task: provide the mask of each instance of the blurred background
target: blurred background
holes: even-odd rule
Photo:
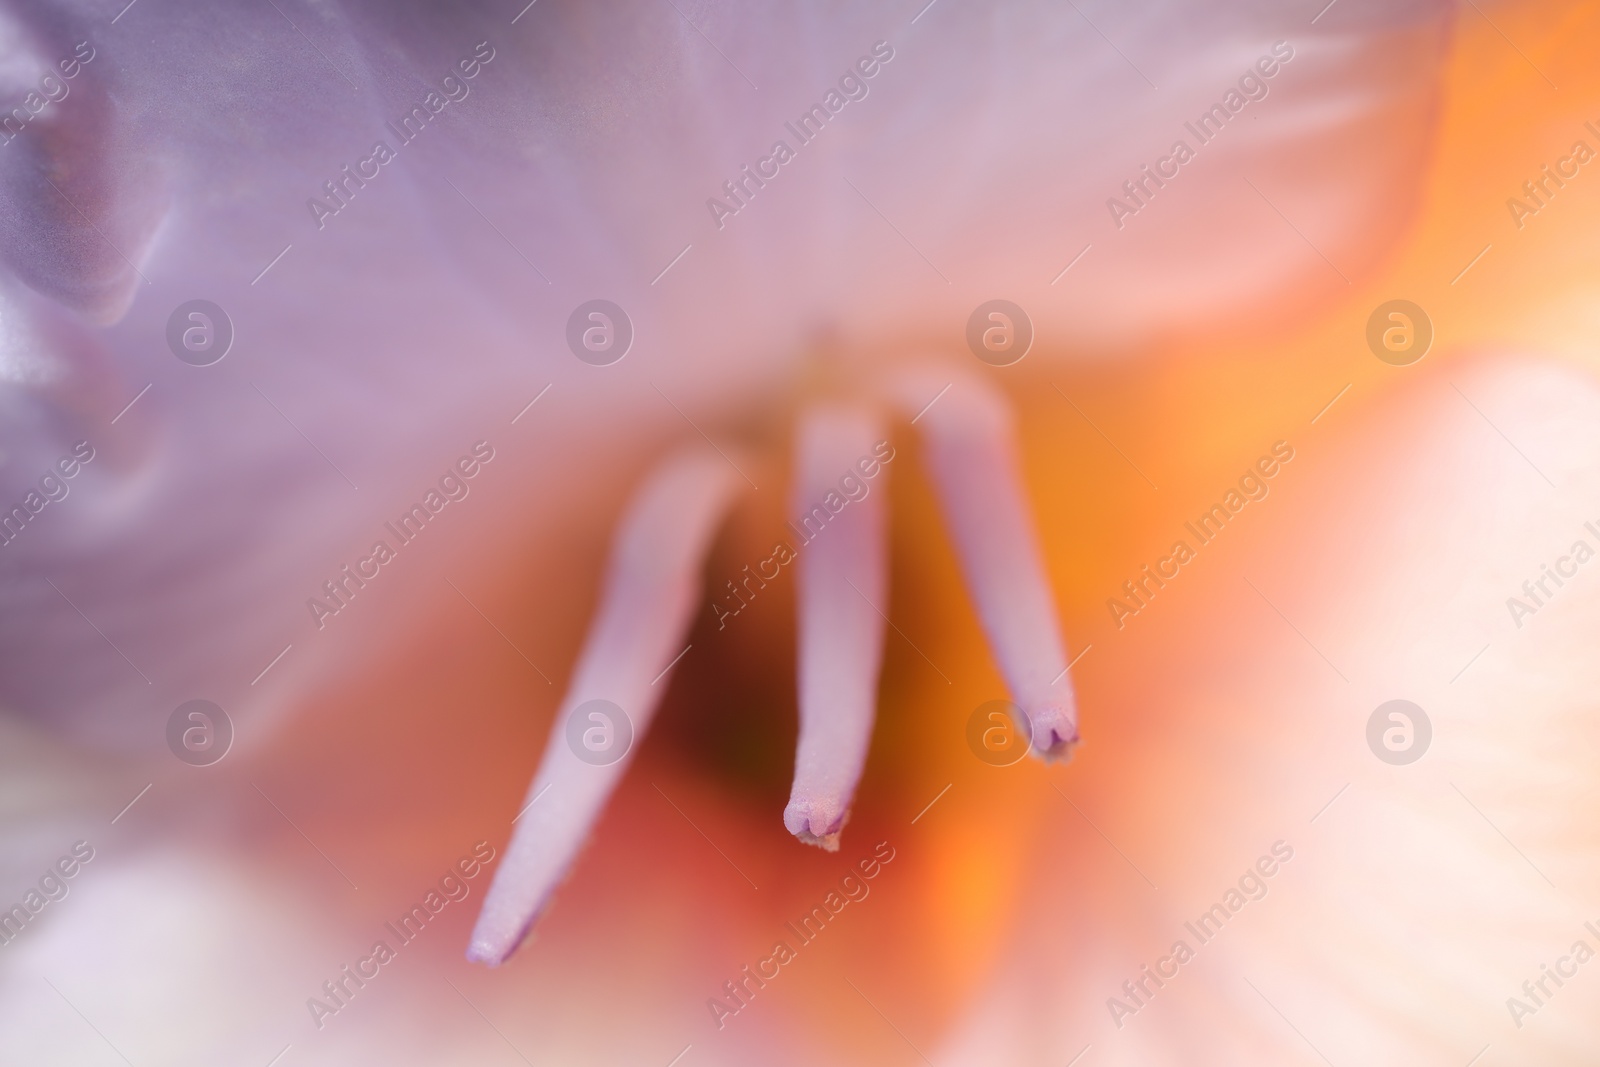
[[[1600,588],[1576,542],[1600,551],[1596,283],[1600,12],[1572,3],[1020,4],[432,3],[175,6],[8,3],[0,16],[0,197],[0,505],[27,511],[0,550],[0,905],[28,912],[0,945],[0,1064],[485,1064],[1581,1064],[1600,1052],[1600,923],[1593,639]],[[865,399],[884,370],[924,363],[984,378],[1014,407],[1021,468],[1075,680],[1083,745],[1070,763],[990,765],[967,746],[968,717],[1007,692],[977,621],[911,425],[891,424],[889,634],[867,768],[838,854],[799,845],[782,827],[797,732],[792,574],[721,629],[710,603],[782,534],[794,419],[821,394]],[[469,965],[464,950],[598,603],[611,534],[633,490],[672,447],[734,448],[751,483],[709,549],[703,595],[655,720],[556,900],[505,967]],[[492,452],[464,493],[331,617],[311,606],[478,441]],[[709,1007],[882,841],[894,859],[732,1018]],[[1293,458],[1133,616],[1112,604],[1280,441]],[[1035,339],[1019,362],[991,367],[966,346],[968,316],[994,298],[1023,308]],[[594,298],[622,307],[635,333],[623,359],[597,366],[568,346],[568,317]],[[168,723],[192,699],[221,708],[231,742],[210,762],[185,759]],[[388,931],[474,849],[482,867],[409,944]],[[788,129],[868,55],[879,68],[806,145]],[[1190,931],[1266,855],[1280,862],[1214,937]],[[1376,712],[1408,700],[1427,723],[1402,750],[1369,740]],[[725,190],[782,139],[797,151],[741,205]],[[325,990],[383,940],[397,951],[342,1004]],[[1427,344],[1370,342],[1397,299]],[[1128,191],[1181,139],[1195,151],[1163,185]],[[1233,117],[1205,144],[1189,127],[1220,103]],[[181,342],[193,300],[219,338]]]

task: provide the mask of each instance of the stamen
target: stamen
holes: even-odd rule
[[[699,571],[718,524],[740,485],[740,476],[722,457],[699,450],[670,457],[637,491],[612,545],[602,602],[555,720],[512,838],[477,921],[467,953],[469,960],[499,965],[517,948],[569,869],[605,803],[620,780],[667,686],[651,684],[682,650],[686,631],[701,594]],[[619,759],[604,765],[580,757],[568,740],[568,718],[579,706],[596,699],[609,701],[626,713],[633,739]],[[594,725],[605,740],[605,718]],[[615,740],[619,723],[609,723]]]
[[[1019,463],[1009,410],[1003,398],[984,381],[961,373],[903,372],[890,382],[889,393],[907,418],[918,412],[948,383],[952,387],[916,419],[931,476],[982,625],[1013,696],[1031,722],[1033,751],[1045,759],[1069,757],[1078,740],[1075,700],[1056,613],[1019,478]]]
[[[795,478],[791,492],[792,530],[808,539],[800,549],[798,598],[798,657],[799,733],[794,784],[784,816],[785,827],[803,842],[835,852],[864,765],[874,720],[885,627],[875,605],[886,606],[885,483],[883,460],[887,443],[877,419],[862,409],[830,406],[814,409],[804,417],[797,434]]]

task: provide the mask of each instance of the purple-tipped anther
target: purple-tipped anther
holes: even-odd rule
[[[861,408],[828,405],[810,410],[801,421],[796,441],[796,468],[790,496],[791,529],[801,538],[798,583],[798,678],[799,732],[794,783],[784,814],[785,827],[803,842],[836,852],[864,764],[874,719],[885,626],[880,610],[886,610],[885,457],[894,455],[876,418]]]
[[[499,965],[516,949],[568,870],[646,730],[666,685],[663,672],[683,651],[688,624],[701,595],[700,569],[715,532],[740,483],[740,475],[718,454],[699,451],[671,456],[638,490],[614,539],[600,608],[590,628],[572,680],[562,702],[504,858],[497,871],[472,934],[467,954],[470,960]]]
[[[1009,409],[1004,399],[981,379],[953,370],[922,368],[897,374],[888,384],[888,394],[921,433],[926,463],[980,620],[1013,698],[1030,720],[1033,752],[1048,760],[1069,757],[1078,740],[1076,706],[1058,621],[1019,477],[1020,466]]]

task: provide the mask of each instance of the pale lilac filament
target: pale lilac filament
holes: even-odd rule
[[[686,630],[701,593],[700,568],[719,522],[742,482],[735,470],[714,452],[697,450],[668,459],[638,491],[619,530],[609,559],[603,600],[562,703],[504,859],[496,874],[471,938],[468,959],[497,964],[513,952],[568,871],[595,820],[631,761],[632,751],[607,766],[581,761],[567,741],[567,718],[574,709],[593,698],[612,701],[631,719],[634,749],[644,734],[667,684],[660,676],[683,650]]]
[[[791,528],[808,539],[800,546],[798,601],[798,697],[800,726],[793,789],[783,817],[786,828],[802,841],[835,851],[865,762],[875,714],[885,623],[880,610],[887,611],[885,472],[882,461],[885,434],[874,415],[855,407],[827,406],[808,412],[798,431],[795,474],[790,497]]]
[[[921,433],[926,462],[982,625],[1013,696],[1031,722],[1033,751],[1047,758],[1068,756],[1078,739],[1075,702],[1059,625],[1018,473],[1020,465],[1009,409],[999,394],[979,378],[962,373],[941,374],[921,369],[901,374],[890,382],[889,393]]]

